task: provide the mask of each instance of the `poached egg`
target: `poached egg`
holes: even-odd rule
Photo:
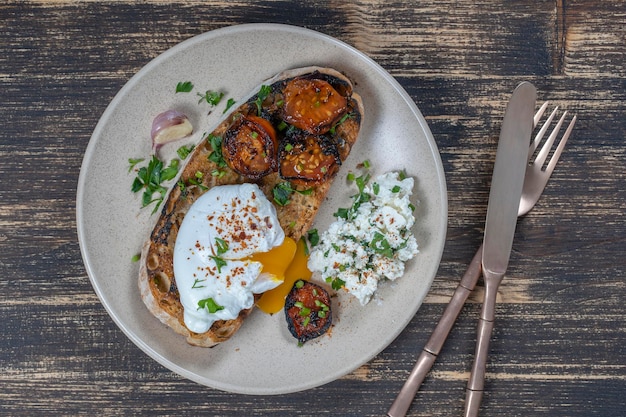
[[[285,278],[275,269],[264,272],[263,259],[277,258],[262,254],[271,254],[273,249],[278,251],[285,269],[295,254],[296,244],[292,239],[286,238],[278,220],[275,208],[256,184],[225,185],[213,187],[195,201],[185,216],[178,232],[175,244],[173,266],[181,302],[184,308],[184,321],[189,330],[198,333],[207,332],[215,321],[235,319],[242,310],[251,308],[255,301],[254,294],[259,294],[279,286]]]

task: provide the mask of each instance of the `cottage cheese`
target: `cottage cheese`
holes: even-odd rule
[[[334,288],[343,288],[353,295],[364,305],[370,301],[381,280],[395,280],[403,275],[406,262],[418,253],[417,241],[410,229],[416,221],[412,213],[414,208],[409,199],[412,194],[414,182],[413,178],[406,178],[398,172],[390,172],[377,177],[363,188],[362,193],[369,197],[362,200],[349,215],[336,219],[320,237],[320,243],[311,250],[308,266],[312,272],[319,272],[324,280],[333,283]]]

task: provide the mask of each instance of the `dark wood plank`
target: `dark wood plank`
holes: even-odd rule
[[[537,207],[519,222],[509,274],[500,291],[496,328],[493,336],[482,415],[541,415],[558,416],[621,415],[626,408],[626,326],[625,196],[626,69],[623,58],[626,6],[622,1],[453,1],[426,2],[361,0],[355,2],[213,1],[25,2],[10,0],[0,5],[0,111],[5,122],[0,132],[0,269],[0,309],[3,336],[0,342],[0,403],[6,415],[74,415],[91,413],[132,415],[153,414],[379,416],[386,412],[480,241],[499,127],[506,101],[518,81],[529,80],[538,86],[540,100],[548,99],[579,116],[579,121],[561,162]],[[75,193],[82,157],[92,131],[108,103],[129,78],[154,57],[191,36],[232,24],[269,21],[303,26],[332,35],[361,49],[396,77],[424,114],[440,149],[449,191],[449,222],[447,243],[437,277],[425,303],[405,331],[382,353],[355,372],[328,385],[307,392],[260,398],[224,393],[189,382],[159,365],[133,345],[112,322],[92,289],[83,267],[75,229]],[[460,415],[475,342],[475,320],[480,309],[481,289],[477,287],[411,409],[412,416]]]

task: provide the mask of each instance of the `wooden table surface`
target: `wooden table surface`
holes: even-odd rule
[[[577,125],[555,173],[537,207],[518,223],[508,276],[500,289],[481,416],[626,416],[626,183],[625,179],[626,89],[626,2],[616,0],[426,1],[393,0],[323,1],[121,1],[5,0],[0,6],[0,171],[2,178],[0,201],[0,415],[159,415],[278,416],[299,415],[384,416],[481,241],[495,149],[505,103],[518,81],[529,80],[537,86],[540,100],[548,100],[578,115]],[[277,396],[248,396],[223,392],[191,382],[163,367],[137,348],[112,321],[94,292],[81,259],[75,220],[76,189],[82,158],[94,128],[111,99],[138,70],[167,49],[188,38],[220,27],[253,22],[276,22],[310,28],[335,37],[361,50],[393,75],[408,92],[426,118],[440,151],[447,180],[449,208],[447,239],[439,270],[426,300],[404,332],[379,355],[348,376],[309,391]],[[411,408],[410,416],[450,416],[462,414],[482,293],[480,281]]]

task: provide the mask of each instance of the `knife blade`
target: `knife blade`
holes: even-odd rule
[[[527,160],[528,148],[533,127],[533,116],[536,98],[536,89],[531,83],[523,82],[517,86],[507,106],[500,134],[492,178],[483,241],[482,267],[485,286],[485,294],[478,326],[475,358],[467,388],[465,408],[465,417],[477,416],[484,388],[484,381],[489,342],[494,323],[496,294],[508,266],[516,226],[518,209],[521,196]]]

